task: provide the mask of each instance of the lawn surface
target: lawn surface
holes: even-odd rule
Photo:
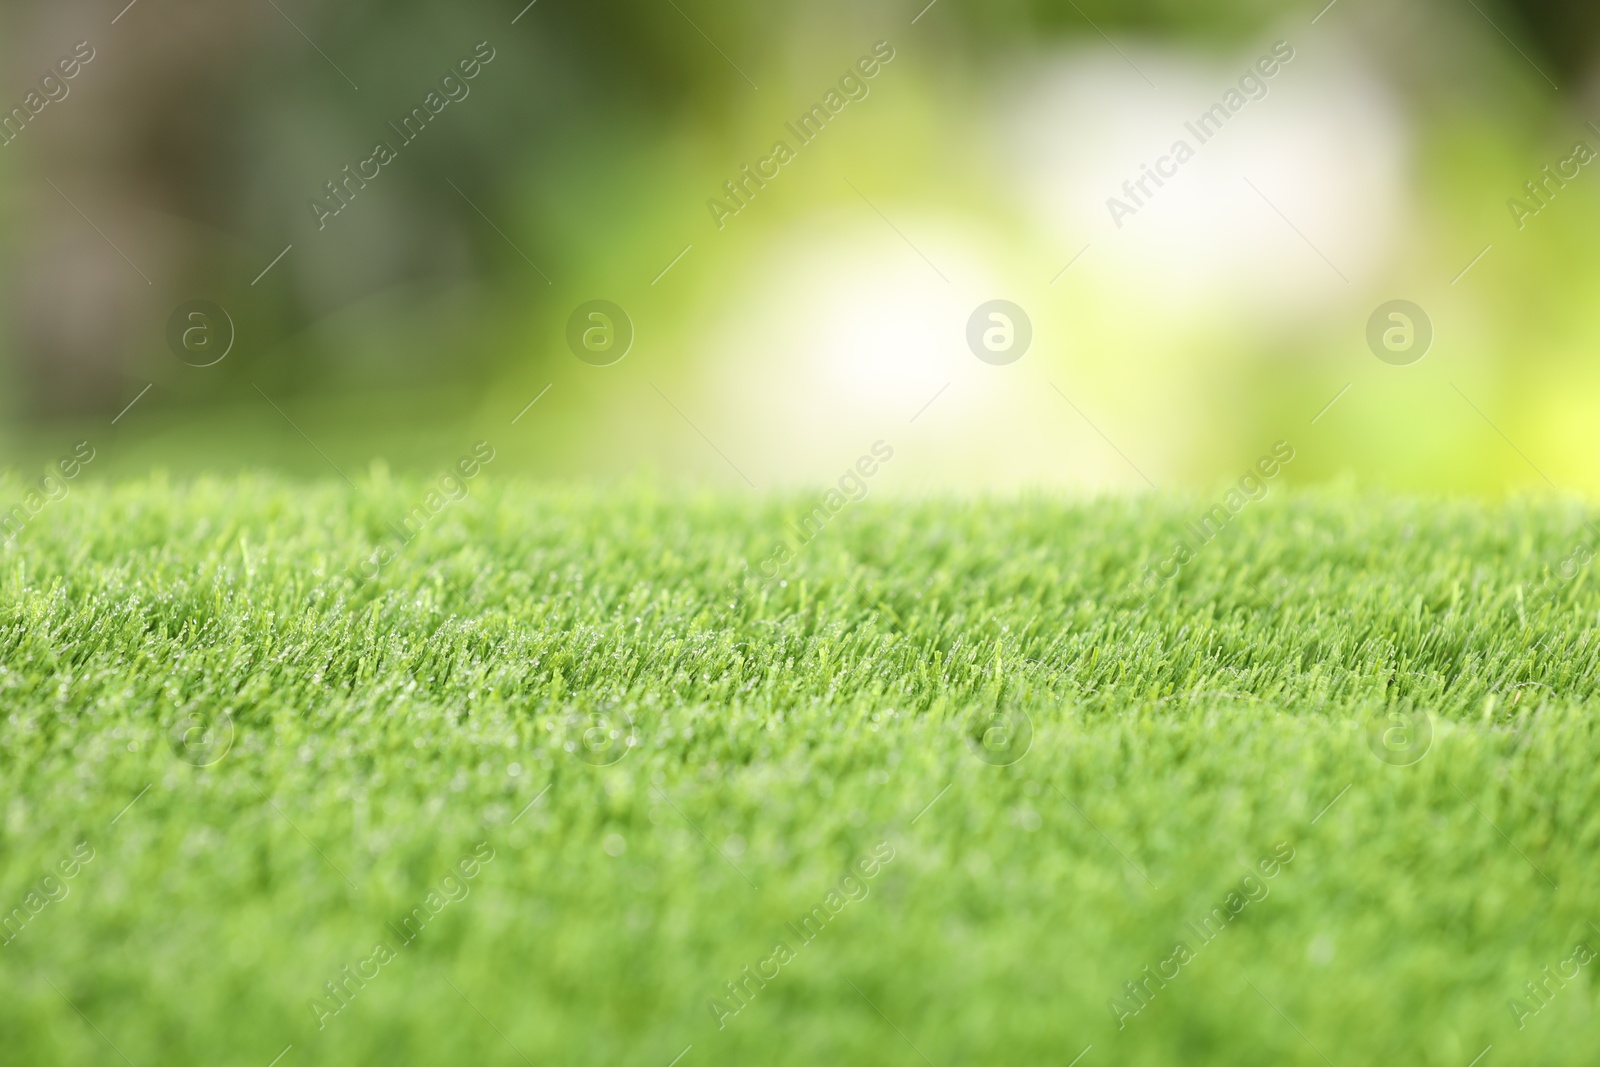
[[[865,501],[847,506],[769,583],[758,572],[811,498],[677,497],[635,487],[580,494],[483,481],[403,545],[394,527],[427,497],[428,482],[377,479],[360,488],[244,478],[173,485],[158,480],[110,487],[83,482],[41,511],[0,555],[1,832],[0,1061],[23,1064],[239,1064],[427,1064],[861,1064],[1248,1065],[1393,1063],[1480,1066],[1595,1063],[1600,904],[1600,754],[1595,677],[1600,599],[1587,566],[1562,563],[1595,538],[1576,507],[1550,502],[1494,505],[1280,492],[1248,507],[1168,583],[1140,583],[1210,501],[1164,498],[1094,504]]]

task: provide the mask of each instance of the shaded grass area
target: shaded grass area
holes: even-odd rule
[[[1092,504],[866,500],[837,515],[775,582],[751,573],[812,500],[565,491],[483,480],[403,544],[394,528],[429,492],[421,480],[332,485],[244,479],[79,486],[38,515],[2,555],[0,908],[11,924],[0,952],[0,1031],[15,1062],[251,1065],[374,1062],[556,1062],[713,1063],[1068,1063],[1170,1064],[1466,1064],[1490,1043],[1492,1062],[1589,1063],[1598,1037],[1591,962],[1571,963],[1579,941],[1600,948],[1595,630],[1600,604],[1587,569],[1550,579],[1588,529],[1579,508],[1283,493],[1250,508],[1152,596],[1143,575],[1206,504],[1168,497]],[[394,549],[375,580],[362,580],[377,545]]]

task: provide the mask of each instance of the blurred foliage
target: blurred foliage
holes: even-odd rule
[[[854,196],[838,178],[867,174],[894,197],[941,205],[1010,241],[1017,260],[1043,253],[1036,227],[985,186],[1006,168],[962,152],[985,126],[994,88],[1033,57],[1159,51],[1230,57],[1318,12],[1252,0],[1196,4],[1171,0],[1014,0],[978,5],[942,0],[930,9],[890,2],[739,4],[716,0],[589,3],[392,3],[207,5],[197,0],[142,0],[119,16],[32,0],[0,12],[11,100],[76,39],[91,39],[100,53],[67,99],[0,153],[9,328],[3,369],[15,459],[24,463],[83,426],[102,426],[142,390],[146,436],[118,453],[128,464],[270,462],[327,470],[259,399],[262,392],[315,420],[315,439],[360,441],[347,463],[382,455],[404,464],[449,450],[491,401],[515,407],[574,368],[560,341],[566,311],[585,298],[615,296],[649,324],[651,375],[714,376],[707,339],[729,311],[717,299],[751,276],[749,252]],[[1356,42],[1408,111],[1423,248],[1407,250],[1395,276],[1457,269],[1503,220],[1503,200],[1579,130],[1600,26],[1594,6],[1570,2],[1387,5],[1339,0],[1317,27]],[[1482,358],[1532,372],[1514,427],[1539,422],[1573,370],[1564,354],[1591,335],[1582,296],[1596,272],[1578,234],[1598,203],[1586,188],[1567,196],[1568,222],[1526,235],[1478,269],[1496,280],[1480,325],[1501,346]],[[816,162],[749,231],[685,261],[669,296],[647,283],[705,224],[704,201],[872,42],[884,37],[902,47],[892,89],[884,82],[871,126],[850,130],[851,165]],[[1296,334],[1259,334],[1246,324],[1191,338],[1192,350],[1259,351],[1212,368],[1232,393],[1244,376],[1259,390],[1240,433],[1164,448],[1170,476],[1207,478],[1253,448],[1278,406],[1327,393],[1327,382],[1300,376],[1323,342],[1305,322]],[[624,438],[644,418],[622,392],[589,392],[578,382],[522,465],[546,472],[587,473],[663,458]],[[453,104],[321,233],[307,205],[344,166],[358,162],[480,40],[497,50],[463,102]],[[239,332],[236,352],[203,376],[174,361],[163,338],[169,312],[196,296],[227,307]],[[1411,480],[1479,485],[1482,463],[1426,463]],[[1521,351],[1530,300],[1549,343]],[[294,249],[257,282],[260,271],[289,244]],[[574,444],[585,425],[607,439]]]

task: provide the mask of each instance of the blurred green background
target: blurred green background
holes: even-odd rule
[[[1285,478],[1455,492],[1600,488],[1599,179],[1585,166],[1520,223],[1507,203],[1583,143],[1600,151],[1600,13],[1577,0],[1266,3],[1262,0],[939,0],[935,3],[654,0],[422,3],[17,0],[0,11],[8,112],[81,40],[95,56],[0,149],[0,269],[4,269],[3,439],[9,463],[24,473],[92,441],[91,477],[268,466],[316,476],[446,468],[481,438],[497,448],[495,472],[605,482],[637,475],[759,489],[830,480],[880,438],[897,450],[885,488],[1130,490],[1231,481],[1281,439],[1297,450]],[[1106,205],[1281,40],[1295,57],[1133,216],[1114,222]],[[309,202],[372,151],[482,41],[495,58],[321,230]],[[636,331],[625,359],[601,368],[577,360],[564,341],[568,315],[592,298],[620,304]],[[1424,307],[1436,334],[1427,356],[1406,367],[1378,361],[1364,339],[1372,310],[1397,297]],[[999,297],[1026,309],[1034,341],[1020,361],[999,368],[976,360],[963,336],[974,307]],[[225,307],[237,334],[225,360],[199,368],[177,359],[166,336],[173,309],[198,298]],[[808,145],[787,130],[877,46],[894,54]],[[721,227],[707,202],[782,139],[796,154]]]

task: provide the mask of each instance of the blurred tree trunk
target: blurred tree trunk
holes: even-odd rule
[[[14,168],[20,226],[16,251],[19,284],[12,286],[10,324],[31,415],[89,414],[118,410],[142,383],[129,390],[139,363],[165,351],[164,326],[168,311],[215,275],[218,247],[211,235],[241,215],[230,170],[237,165],[227,99],[242,88],[236,75],[253,53],[249,30],[257,20],[249,4],[216,4],[193,0],[141,0],[111,25],[112,12],[89,19],[53,4],[31,4],[11,16],[21,31],[10,40],[7,68],[35,85],[83,40],[95,51],[60,99],[47,104],[3,151]],[[13,89],[4,109],[21,105],[28,89]]]

